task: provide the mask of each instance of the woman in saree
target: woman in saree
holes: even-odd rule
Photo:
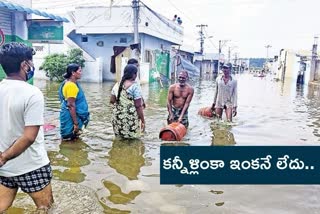
[[[65,80],[61,84],[59,88],[59,97],[61,105],[60,116],[60,133],[63,140],[72,140],[78,137],[83,126],[87,126],[90,118],[89,116],[88,105],[83,91],[80,85],[77,81],[81,78],[81,73],[82,71],[80,66],[76,64],[69,64],[66,72],[64,75]]]
[[[111,95],[110,103],[113,104],[113,108],[112,123],[114,132],[117,138],[118,137],[130,139],[135,138],[139,138],[141,133],[140,132],[145,130],[145,123],[143,111],[143,104],[140,85],[135,81],[137,74],[138,68],[134,65],[130,64],[125,67],[123,76],[120,83],[116,83],[112,90]]]

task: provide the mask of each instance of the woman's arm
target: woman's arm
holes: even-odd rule
[[[141,128],[144,132],[145,128],[145,120],[143,112],[143,99],[141,93],[141,89],[139,84],[135,82],[133,82],[128,88],[128,89],[131,88],[131,90],[129,90],[129,93],[133,96],[134,100],[134,104],[139,118],[141,122]]]
[[[72,118],[74,126],[74,131],[76,134],[79,130],[77,118],[76,113],[76,106],[75,102],[76,98],[71,97],[67,99],[67,105],[70,112],[70,114]]]
[[[144,132],[145,126],[145,122],[143,110],[143,105],[142,98],[140,98],[135,100],[134,99],[134,103],[138,116],[138,117],[141,121],[141,127]]]
[[[111,95],[110,100],[110,104],[115,104],[116,102],[116,96],[115,95]]]

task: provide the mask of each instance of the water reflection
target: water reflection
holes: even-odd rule
[[[180,187],[159,185],[159,158],[160,148],[159,131],[166,123],[167,111],[166,107],[167,87],[161,88],[158,84],[142,85],[143,96],[147,102],[145,113],[147,128],[147,133],[142,139],[144,143],[138,141],[130,143],[113,140],[113,133],[110,121],[111,109],[109,103],[110,93],[113,83],[106,82],[102,84],[95,84],[83,83],[82,86],[85,91],[92,117],[92,122],[84,133],[83,138],[84,142],[72,145],[61,144],[52,139],[46,140],[56,179],[80,182],[79,188],[83,189],[82,184],[91,188],[106,213],[237,213],[257,213],[263,209],[270,209],[272,213],[278,213],[284,210],[291,212],[302,213],[309,210],[317,214],[319,200],[307,196],[319,193],[317,186],[258,186],[230,185],[222,187],[224,194],[208,197],[208,190],[217,188],[213,186],[203,185],[198,186],[186,185]],[[309,87],[297,88],[295,83],[271,81],[268,77],[261,79],[246,74],[237,76],[239,91],[239,111],[232,126],[226,126],[222,123],[215,127],[211,126],[212,120],[197,115],[199,108],[212,105],[214,86],[214,80],[203,80],[192,84],[196,90],[189,109],[190,128],[183,141],[179,143],[167,143],[171,146],[220,145],[284,145],[304,145],[308,144],[317,145],[320,140],[320,90],[316,87]],[[36,83],[46,95],[46,118],[53,120],[52,124],[59,124],[59,103],[55,83],[46,82],[42,84]],[[80,193],[74,201],[74,207],[81,207],[88,195]],[[65,195],[76,187],[59,188],[55,187],[56,195]],[[225,201],[225,205],[217,207]],[[68,208],[63,211],[70,213]],[[268,203],[264,202],[269,197]]]
[[[90,164],[90,160],[88,158],[88,154],[89,146],[80,139],[70,142],[62,142],[59,146],[60,150],[58,152],[54,151],[48,152],[52,167],[53,166],[58,166],[60,167],[53,170],[53,174],[54,178],[63,181],[69,181],[79,183],[85,180],[86,175],[81,170],[81,166],[85,166]]]
[[[312,132],[314,136],[318,137],[318,143],[320,140],[320,110],[320,86],[316,85],[310,85],[309,87],[308,96],[307,96],[309,99],[310,100],[307,107],[308,107],[308,111],[307,109],[309,115],[308,118],[310,122],[308,125],[308,126],[313,128],[313,132]]]
[[[137,180],[140,172],[140,168],[145,165],[145,160],[144,155],[145,151],[145,147],[142,141],[137,139],[135,140],[126,140],[114,139],[111,150],[109,152],[109,159],[108,163],[110,167],[114,168],[117,172],[125,176],[130,180]]]
[[[304,88],[306,88],[302,85],[297,85],[296,88],[296,96],[297,98],[301,97],[302,99],[304,96]]]
[[[147,108],[160,107],[166,107],[167,101],[168,86],[161,87],[158,83],[153,83],[149,85],[149,90],[150,92],[148,96],[147,107]]]
[[[218,121],[215,121],[211,123],[212,137],[212,141],[211,145],[214,146],[218,146],[235,145],[236,143],[234,136],[234,135],[231,131],[232,126],[229,124]]]
[[[109,201],[110,201],[115,204],[127,204],[133,201],[141,192],[142,191],[136,191],[138,190],[131,191],[128,193],[124,193],[119,186],[114,183],[110,181],[105,181],[104,180],[103,185],[109,190],[110,194],[108,197]]]

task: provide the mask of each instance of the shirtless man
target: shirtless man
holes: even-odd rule
[[[188,79],[188,73],[185,71],[181,71],[179,74],[178,79],[178,83],[171,85],[169,89],[167,106],[169,115],[167,120],[169,124],[173,122],[177,122],[182,123],[187,129],[189,124],[188,119],[188,108],[191,101],[194,93],[194,89],[190,85],[186,83]]]

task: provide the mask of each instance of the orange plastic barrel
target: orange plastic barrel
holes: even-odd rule
[[[186,134],[187,130],[185,126],[183,124],[176,122],[175,122],[163,127],[160,131],[159,138],[166,141],[181,141]]]
[[[199,115],[207,117],[213,117],[214,115],[214,114],[211,109],[211,107],[202,107],[204,108],[200,108],[198,112]]]

